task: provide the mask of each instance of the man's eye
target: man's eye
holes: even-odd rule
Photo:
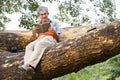
[[[39,15],[46,15],[46,13],[42,14]]]

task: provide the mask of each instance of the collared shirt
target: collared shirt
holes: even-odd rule
[[[61,31],[57,22],[52,20],[50,20],[50,23],[51,25],[58,34],[62,33],[61,32]]]

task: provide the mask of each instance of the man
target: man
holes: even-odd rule
[[[22,69],[21,68],[25,70],[27,74],[31,75],[32,77],[35,73],[35,72],[34,70],[39,62],[46,48],[57,43],[57,40],[56,40],[61,32],[59,26],[58,28],[58,24],[54,21],[49,19],[48,17],[49,13],[47,8],[43,6],[40,6],[37,11],[38,17],[40,19],[40,23],[38,24],[42,25],[45,24],[50,23],[51,26],[50,27],[47,32],[42,33],[38,33],[37,32],[37,29],[39,29],[39,27],[34,27],[32,31],[33,32],[33,36],[35,39],[35,40],[27,45],[25,49],[24,64],[18,68]],[[38,34],[36,36],[36,33]]]

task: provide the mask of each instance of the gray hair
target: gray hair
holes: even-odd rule
[[[37,10],[37,15],[39,15],[40,11],[47,11],[45,12],[49,13],[48,10],[48,8],[44,6],[40,6]]]

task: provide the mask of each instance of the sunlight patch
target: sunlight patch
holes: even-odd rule
[[[15,61],[17,62],[10,63],[6,63],[1,66],[4,68],[11,67],[12,66],[20,63],[20,61]]]

